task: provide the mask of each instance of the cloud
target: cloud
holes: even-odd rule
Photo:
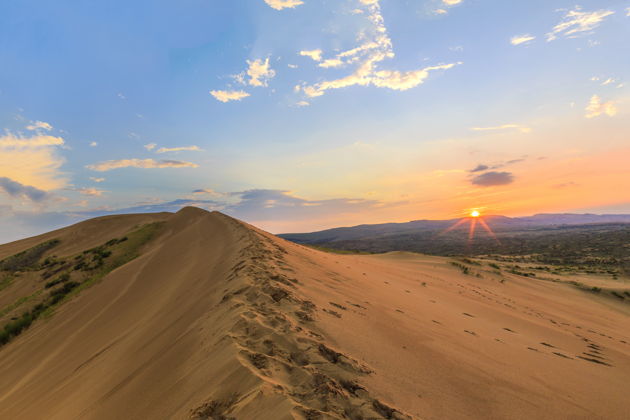
[[[24,185],[29,185],[42,190],[49,190],[64,187],[67,181],[59,170],[65,160],[57,154],[57,149],[65,144],[64,138],[37,133],[30,137],[26,137],[8,132],[0,136],[0,175],[11,179]]]
[[[266,4],[267,4],[274,9],[279,10],[281,10],[287,8],[294,8],[300,5],[304,4],[304,2],[300,0],[264,0]]]
[[[586,108],[587,113],[585,117],[590,118],[596,117],[600,115],[605,114],[612,117],[612,116],[616,115],[617,111],[616,107],[612,101],[602,102],[600,97],[597,95],[593,95],[590,100],[589,104]]]
[[[247,71],[247,75],[250,76],[249,85],[259,87],[264,87],[268,86],[268,81],[275,77],[275,71],[270,68],[269,62],[269,58],[266,58],[265,61],[258,59],[253,61],[247,60],[247,63],[249,67]]]
[[[468,171],[472,173],[478,172],[481,172],[486,170],[490,168],[488,166],[483,164],[480,164],[471,170]]]
[[[102,196],[105,191],[106,193],[106,191],[95,188],[91,188],[88,187],[84,188],[68,188],[68,190],[78,192],[83,195],[90,196]]]
[[[536,38],[537,37],[527,34],[523,34],[521,35],[517,35],[513,37],[509,40],[512,45],[518,45],[528,43]]]
[[[433,12],[439,15],[447,14],[449,12],[445,9],[444,9],[441,8],[437,9]]]
[[[448,6],[454,6],[462,3],[464,1],[462,0],[442,0],[443,3]]]
[[[239,198],[238,203],[226,205],[225,211],[236,217],[255,222],[275,220],[283,221],[296,220],[305,220],[320,217],[366,211],[381,206],[381,202],[374,200],[343,198],[320,200],[309,200],[295,196],[286,190],[255,189],[229,194]]]
[[[327,59],[320,63],[318,66],[324,68],[332,68],[339,67],[344,65],[343,61],[337,58],[332,58],[334,59]]]
[[[50,146],[60,146],[64,144],[64,138],[44,135],[38,135],[28,138],[17,136],[11,134],[7,134],[4,136],[0,137],[0,148],[15,148],[19,149],[36,148]]]
[[[224,194],[216,191],[212,189],[207,188],[205,189],[196,189],[191,192],[195,195],[208,195],[214,197],[223,197],[226,195]]]
[[[10,196],[16,198],[26,198],[35,202],[40,202],[50,197],[47,192],[32,186],[25,185],[6,177],[0,177],[0,190],[2,190]]]
[[[146,150],[151,151],[158,145],[155,143],[150,143],[143,146]]]
[[[497,186],[511,184],[514,180],[514,176],[509,172],[500,172],[490,171],[477,176],[471,179],[471,184],[484,187]]]
[[[245,98],[250,96],[250,94],[242,90],[238,91],[213,90],[212,90],[210,93],[214,98],[221,102],[226,103],[230,101],[239,101]]]
[[[369,26],[360,33],[359,37],[363,42],[354,48],[337,53],[334,57],[326,59],[320,66],[327,67],[355,66],[353,73],[338,79],[324,81],[310,85],[306,84],[301,85],[297,90],[312,98],[322,96],[327,90],[338,89],[353,86],[372,86],[402,91],[413,88],[423,83],[432,71],[450,69],[462,63],[441,64],[408,71],[382,69],[378,68],[384,60],[394,58],[393,46],[387,31],[381,11],[379,0],[361,0]],[[321,61],[323,57],[320,49],[311,51],[302,51],[301,55],[307,55],[317,61]]]
[[[593,95],[590,100],[589,103],[585,109],[586,112],[585,117],[590,119],[604,114],[611,117],[617,114],[617,109],[613,101],[602,102],[601,98],[597,95]]]
[[[177,147],[171,148],[167,148],[163,147],[157,150],[156,153],[178,152],[179,151],[202,151],[202,149],[195,145],[191,146]]]
[[[313,60],[318,62],[321,61],[322,57],[322,53],[323,53],[321,49],[317,49],[313,50],[304,50],[299,52],[299,55],[309,57]]]
[[[470,130],[477,131],[490,131],[505,130],[514,129],[519,131],[523,133],[527,133],[531,132],[531,128],[517,124],[504,124],[499,126],[483,127],[471,127]]]
[[[98,145],[98,143],[94,141],[90,142],[89,146],[92,147],[97,147]]]
[[[102,177],[96,178],[98,177],[90,177],[90,180],[94,181],[92,182],[100,183],[105,181],[106,179]]]
[[[561,22],[554,27],[547,35],[547,41],[551,41],[555,40],[560,36],[572,38],[591,31],[598,27],[607,16],[614,14],[614,11],[604,10],[600,10],[592,12],[583,12],[579,6],[577,6],[572,10],[568,11]]]
[[[51,131],[53,128],[51,124],[45,122],[39,121],[35,121],[26,127],[27,130],[35,131],[40,130]]]
[[[181,168],[186,167],[195,168],[199,166],[199,165],[189,162],[174,160],[161,160],[157,161],[152,159],[124,159],[120,160],[111,160],[85,166],[89,169],[100,172],[108,171],[116,169],[130,167],[147,169],[162,168]]]

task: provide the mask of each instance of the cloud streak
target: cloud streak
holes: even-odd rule
[[[159,154],[164,153],[170,152],[189,151],[202,151],[202,149],[195,145],[191,146],[189,146],[177,147],[170,148],[162,147],[155,151]]]
[[[527,133],[531,132],[531,128],[522,125],[516,124],[504,124],[499,126],[481,127],[471,127],[470,130],[475,131],[490,131],[511,130],[517,130],[523,133]]]
[[[568,11],[561,22],[554,27],[551,32],[547,33],[546,37],[548,42],[558,39],[561,36],[571,38],[576,37],[582,34],[590,32],[597,28],[605,18],[613,14],[613,11],[605,10],[601,10],[590,12],[584,12],[578,5],[572,10]]]
[[[511,44],[516,46],[517,45],[525,44],[530,42],[536,38],[536,37],[529,34],[524,34],[520,35],[517,35],[511,38],[510,41]]]
[[[130,167],[146,169],[167,168],[183,168],[187,167],[194,168],[198,167],[199,165],[190,162],[174,160],[161,160],[157,161],[153,159],[124,159],[120,160],[110,160],[86,166],[89,169],[100,172],[110,171],[111,170]]]
[[[244,91],[240,90],[213,90],[209,92],[215,99],[221,102],[226,103],[232,101],[239,101],[245,98],[250,96],[250,94]]]

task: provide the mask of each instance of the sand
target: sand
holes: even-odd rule
[[[63,241],[56,255],[70,255],[124,234],[133,227],[154,221],[165,221],[162,232],[142,249],[141,256],[110,273],[100,282],[60,307],[52,317],[40,321],[0,350],[0,419],[187,419],[191,418],[234,419],[620,419],[628,419],[627,385],[630,375],[630,305],[565,285],[496,271],[486,266],[472,266],[468,275],[450,263],[452,259],[400,253],[371,256],[330,254],[293,244],[219,213],[187,208],[175,214],[116,216],[92,220],[39,237],[0,246],[0,259],[56,236]]]

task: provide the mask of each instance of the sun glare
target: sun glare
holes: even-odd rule
[[[472,210],[474,211],[471,211],[470,216],[476,218],[480,216],[480,212],[476,210]]]

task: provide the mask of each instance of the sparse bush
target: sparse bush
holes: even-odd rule
[[[45,288],[47,289],[52,287],[56,285],[67,281],[70,279],[70,275],[67,273],[65,273],[58,278],[45,284]]]

